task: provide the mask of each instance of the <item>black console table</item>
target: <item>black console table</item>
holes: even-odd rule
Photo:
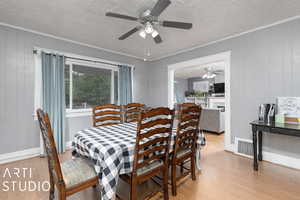
[[[254,121],[250,123],[252,127],[253,137],[253,150],[254,162],[253,166],[256,171],[258,170],[258,161],[262,161],[262,146],[263,132],[268,133],[279,134],[284,135],[295,136],[300,137],[300,125],[296,124],[278,123],[274,123],[276,122],[269,123],[258,121]],[[257,148],[258,150],[258,155],[257,152]],[[258,144],[257,142],[258,139]]]

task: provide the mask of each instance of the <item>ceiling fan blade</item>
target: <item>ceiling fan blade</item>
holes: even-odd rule
[[[141,27],[139,26],[137,27],[136,27],[132,29],[126,33],[119,37],[119,40],[123,40],[127,38],[138,31],[138,29],[139,31]]]
[[[105,15],[109,17],[111,17],[123,19],[127,20],[136,21],[139,19],[135,17],[134,17],[121,14],[109,12],[108,11]]]
[[[151,13],[149,13],[153,16],[157,16],[156,17],[160,15],[171,3],[171,1],[169,0],[158,0],[158,1],[154,7],[151,11]]]
[[[160,35],[157,35],[157,36],[153,38],[156,44],[158,44],[162,42],[162,37],[161,39]]]
[[[162,21],[161,25],[165,27],[177,28],[182,29],[191,29],[192,27],[192,23],[179,22],[175,21]]]

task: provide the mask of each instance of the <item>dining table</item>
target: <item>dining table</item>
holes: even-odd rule
[[[119,175],[132,173],[132,171],[134,156],[134,150],[136,142],[137,128],[137,122],[132,122],[130,123],[124,123],[107,126],[91,127],[80,131],[75,134],[72,143],[72,157],[81,156],[90,159],[94,164],[95,170],[98,175],[101,188],[101,200],[110,200],[115,199]],[[169,142],[171,152],[175,143],[176,127],[173,127],[171,138]],[[200,138],[198,136],[197,145],[200,145]]]

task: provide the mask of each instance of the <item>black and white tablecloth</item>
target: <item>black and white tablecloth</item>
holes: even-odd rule
[[[72,151],[73,156],[78,155],[87,157],[93,160],[95,165],[95,169],[98,174],[101,187],[101,192],[102,200],[110,200],[115,199],[116,188],[119,175],[131,173],[134,156],[134,148],[136,140],[137,127],[137,123],[125,123],[116,125],[89,128],[78,132],[74,137],[72,144],[73,152]],[[170,147],[174,146],[176,132],[176,128],[174,127],[170,143]]]

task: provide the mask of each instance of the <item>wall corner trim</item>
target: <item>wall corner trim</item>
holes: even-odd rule
[[[127,53],[119,51],[117,51],[105,48],[90,44],[69,39],[51,34],[46,33],[27,28],[2,22],[0,22],[0,26],[8,27],[14,29],[23,31],[50,38],[67,42],[78,45],[94,49],[106,52],[115,54],[129,57],[134,58],[140,60],[144,60],[144,58]]]
[[[299,19],[300,17],[300,15],[296,15],[296,16],[291,17],[281,20],[277,21],[273,23],[264,25],[238,33],[234,34],[212,41],[203,44],[197,45],[195,45],[189,48],[187,48],[170,53],[166,54],[165,55],[150,59],[147,60],[151,62],[156,61],[157,61],[170,57],[180,54],[186,53],[194,50],[197,49],[205,47],[218,43],[228,40],[240,37],[241,36],[258,31],[270,28],[274,26],[275,26]]]

